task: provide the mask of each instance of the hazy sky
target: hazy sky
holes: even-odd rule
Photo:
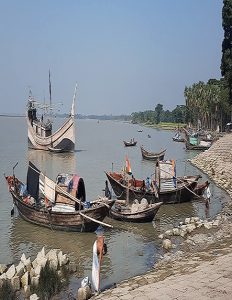
[[[48,100],[48,71],[51,70],[52,92],[53,102],[64,102],[61,111],[68,112],[71,106],[75,83],[78,82],[78,92],[76,112],[83,114],[129,114],[134,111],[142,111],[152,109],[159,103],[163,104],[164,108],[172,110],[178,104],[184,104],[183,88],[201,80],[205,82],[211,78],[220,78],[221,45],[223,38],[221,15],[223,0],[217,0],[36,0],[0,0],[0,18],[1,22],[0,31],[0,113],[24,113],[30,86],[34,95],[43,102],[44,97]]]

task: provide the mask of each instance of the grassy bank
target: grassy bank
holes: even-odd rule
[[[180,129],[186,126],[186,124],[180,123],[174,123],[160,122],[159,124],[149,123],[151,122],[147,122],[143,123],[140,123],[140,125],[147,127],[162,129],[167,130],[175,130],[179,128],[180,128]]]

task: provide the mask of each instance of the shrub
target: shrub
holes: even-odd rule
[[[2,287],[0,289],[0,299],[9,300],[13,300],[15,299],[15,295],[12,287],[9,281],[5,280],[4,281]]]
[[[41,269],[40,277],[39,279],[39,283],[37,287],[33,286],[31,288],[32,291],[38,295],[41,300],[47,300],[51,298],[54,295],[60,292],[62,288],[63,285],[67,283],[67,279],[65,277],[64,281],[58,274],[57,271],[50,267],[48,262],[45,266],[45,267]],[[62,277],[63,275],[67,277],[67,273],[63,272],[62,273]]]

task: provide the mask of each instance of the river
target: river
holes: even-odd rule
[[[167,149],[165,159],[175,159],[177,166],[177,176],[196,174],[201,174],[206,181],[207,177],[187,161],[198,153],[196,152],[186,151],[183,143],[172,142],[174,132],[143,127],[124,122],[88,120],[76,120],[76,152],[68,154],[54,154],[41,151],[27,150],[27,131],[25,118],[20,117],[0,117],[0,140],[0,156],[2,176],[0,178],[0,263],[16,263],[24,252],[28,256],[35,256],[44,245],[46,251],[52,248],[58,248],[68,255],[78,266],[78,270],[72,278],[67,289],[75,294],[82,278],[88,275],[91,279],[92,247],[96,237],[96,233],[71,233],[55,231],[33,225],[21,219],[17,213],[11,217],[12,200],[7,188],[3,174],[12,174],[12,167],[18,162],[15,172],[16,176],[25,181],[28,163],[29,159],[44,173],[54,181],[58,173],[62,172],[79,174],[85,182],[87,197],[89,201],[94,200],[99,195],[103,195],[104,183],[106,179],[104,172],[111,170],[120,171],[125,164],[125,156],[128,155],[135,178],[145,178],[154,173],[154,163],[142,159],[140,145],[153,152],[158,152],[163,149]],[[104,259],[101,272],[101,288],[105,287],[122,280],[145,272],[153,266],[162,254],[161,241],[157,238],[160,233],[175,226],[186,217],[197,216],[205,219],[205,206],[201,199],[187,203],[171,205],[163,205],[158,212],[154,221],[147,224],[132,224],[119,222],[106,218],[105,222],[113,225],[114,229],[106,229],[104,233],[108,248],[108,252]],[[212,181],[210,186],[212,195],[209,213],[210,218],[220,212],[228,197],[225,192],[217,188]],[[129,141],[132,137],[139,142],[136,147],[124,147],[123,140]],[[64,120],[58,119],[54,122],[59,123]]]

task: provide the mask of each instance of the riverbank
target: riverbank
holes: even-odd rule
[[[186,124],[180,123],[173,123],[161,122],[158,124],[146,122],[144,123],[139,123],[139,125],[146,127],[158,129],[167,130],[175,130],[180,129],[186,126]]]
[[[232,276],[232,203],[230,202],[225,205],[219,217],[220,221],[219,227],[210,229],[201,228],[183,240],[180,246],[180,250],[175,253],[167,252],[151,271],[143,275],[135,277],[120,283],[116,288],[105,291],[92,299],[122,300],[139,299],[143,300],[158,299],[195,299],[199,298],[204,299],[231,299],[232,288],[230,284]],[[221,138],[208,150],[199,154],[190,162],[207,174],[212,181],[217,185],[226,191],[232,198],[232,135],[228,134]]]

